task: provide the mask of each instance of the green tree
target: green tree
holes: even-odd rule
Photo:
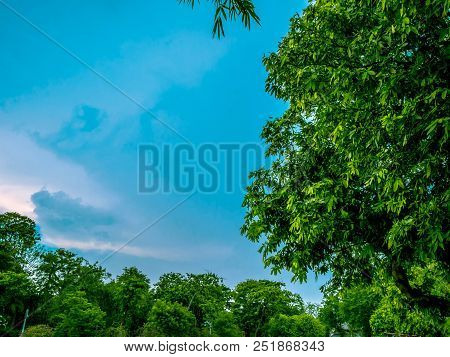
[[[357,286],[344,290],[341,295],[340,314],[341,312],[342,320],[347,324],[351,335],[367,336],[371,336],[371,332],[370,319],[373,313],[380,303],[381,297],[381,293],[378,286],[371,285],[373,286]]]
[[[289,107],[281,117],[268,122],[261,134],[269,146],[267,153],[275,158],[269,168],[256,171],[244,201],[247,211],[242,231],[251,241],[260,242],[264,261],[276,274],[283,269],[291,271],[299,281],[305,281],[309,270],[319,274],[332,271],[331,284],[336,288],[357,283],[371,283],[375,271],[382,270],[388,274],[411,304],[418,304],[423,308],[438,306],[444,316],[448,310],[448,300],[412,285],[410,279],[411,268],[437,260],[448,272],[448,216],[449,191],[448,156],[449,102],[446,97],[448,92],[448,51],[449,32],[448,1],[392,0],[375,1],[333,0],[318,0],[310,3],[303,13],[292,18],[289,32],[279,45],[278,51],[265,58],[264,63],[268,72],[267,90],[276,97],[289,102]]]
[[[335,336],[348,336],[348,330],[345,325],[345,322],[342,316],[341,311],[341,303],[339,297],[335,294],[330,294],[325,296],[319,311],[318,316],[319,320],[324,324],[326,330],[325,331],[326,336],[334,335]]]
[[[144,274],[135,267],[131,267],[124,269],[122,274],[116,278],[117,290],[117,303],[119,308],[120,318],[120,323],[126,330],[129,336],[137,336],[139,329],[143,326],[147,319],[148,314],[152,306],[153,298],[149,280],[145,274]]]
[[[7,271],[5,272],[0,272],[0,316],[6,319],[7,327],[5,332],[9,335],[17,334],[20,327],[23,316],[25,312],[26,308],[31,308],[34,304],[33,300],[36,298],[35,288],[28,275],[22,272]]]
[[[274,337],[318,337],[325,336],[326,328],[319,320],[311,315],[305,313],[306,314],[288,316],[281,314],[271,318],[268,323],[265,329],[267,335]]]
[[[207,334],[220,337],[243,337],[243,331],[239,327],[236,322],[234,316],[231,312],[226,311],[222,311],[217,314],[211,324],[211,333]]]
[[[122,334],[121,330],[125,330],[125,336],[126,334],[126,330],[124,326],[124,321],[123,308],[122,306],[123,302],[121,294],[119,290],[119,284],[114,280],[113,280],[106,283],[103,288],[101,292],[101,297],[99,303],[100,308],[106,313],[106,325],[111,329],[107,332],[112,336],[116,333],[120,335]]]
[[[0,270],[10,270],[31,269],[33,264],[38,260],[40,251],[37,244],[40,240],[40,235],[37,229],[35,222],[29,218],[13,212],[0,214]]]
[[[157,300],[150,311],[149,316],[142,333],[145,336],[179,337],[188,336],[196,336],[195,321],[195,316],[185,307],[177,303],[173,303]]]
[[[92,336],[101,336],[104,334],[105,322],[105,313],[96,305],[88,301],[85,292],[79,291],[63,293],[51,300],[51,311],[49,320],[54,329],[54,336],[61,336],[76,337],[83,336],[87,337]]]
[[[253,21],[260,25],[260,19],[255,10],[254,5],[252,0],[211,0],[215,9],[214,14],[213,36],[217,36],[219,38],[225,36],[224,27],[223,25],[225,21],[229,20],[233,21],[239,17],[246,28],[250,29],[251,23]],[[197,0],[178,0],[179,2],[189,4],[193,8]]]
[[[232,306],[232,311],[240,328],[244,331],[245,336],[261,336],[264,326],[270,318],[279,314],[294,315],[304,312],[303,302],[300,296],[285,289],[283,283],[266,280],[248,280],[238,284],[234,291],[234,302]]]
[[[223,284],[223,279],[212,273],[200,274],[188,274],[184,275],[176,273],[169,273],[161,276],[157,284],[155,284],[155,298],[171,302],[176,302],[188,308],[196,316],[196,323],[199,328],[204,326],[206,322],[210,324],[218,312],[222,311],[228,306],[230,299],[230,289]]]
[[[41,261],[37,268],[36,279],[42,299],[46,301],[67,289],[74,290],[85,291],[87,298],[91,301],[98,303],[101,301],[101,292],[104,287],[104,281],[109,277],[104,268],[100,267],[97,263],[91,264],[83,258],[78,256],[74,253],[64,249],[58,249],[55,251],[48,251],[42,254]]]

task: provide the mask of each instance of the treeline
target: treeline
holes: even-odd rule
[[[93,264],[71,252],[63,249],[52,250],[44,249],[39,243],[40,237],[35,224],[31,219],[15,213],[0,214],[0,333],[4,336],[248,336],[317,336],[424,335],[442,335],[446,333],[444,321],[429,311],[411,309],[394,285],[375,284],[362,286],[354,286],[336,293],[327,292],[323,303],[319,305],[305,303],[300,296],[287,290],[283,283],[266,280],[248,280],[240,283],[232,290],[223,283],[223,279],[212,273],[198,274],[186,274],[170,273],[162,275],[156,283],[152,284],[146,275],[134,267],[126,268],[114,279],[97,263]],[[433,285],[436,289],[446,288],[445,280],[439,280],[439,272],[430,267],[428,271],[417,271],[417,279]],[[30,313],[24,324],[27,309]]]

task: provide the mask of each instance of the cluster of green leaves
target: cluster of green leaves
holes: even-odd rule
[[[118,276],[114,284],[115,290],[112,291],[120,317],[116,322],[123,326],[128,335],[131,336],[138,334],[139,330],[146,321],[153,301],[153,294],[150,286],[150,282],[146,275],[141,272],[135,267],[125,268],[120,276]]]
[[[244,201],[247,212],[242,231],[251,241],[260,242],[264,261],[276,273],[286,269],[294,273],[297,280],[305,281],[309,270],[318,274],[332,272],[331,285],[335,291],[356,284],[371,284],[375,275],[382,271],[393,282],[410,305],[420,309],[438,308],[441,317],[448,314],[449,296],[440,296],[425,286],[414,285],[411,280],[414,270],[436,263],[448,274],[449,178],[448,146],[449,114],[448,88],[449,32],[449,0],[318,0],[310,3],[303,13],[292,18],[289,32],[281,42],[277,51],[263,59],[268,73],[266,90],[276,97],[289,103],[289,107],[281,117],[268,122],[261,135],[268,144],[267,155],[274,157],[271,167],[256,171]]]
[[[17,325],[27,308],[35,308],[36,304],[37,290],[31,279],[32,269],[40,253],[38,244],[41,239],[34,221],[18,214],[9,212],[9,213],[0,214],[0,332],[2,335]]]
[[[246,28],[250,29],[251,23],[253,21],[259,25],[260,23],[260,19],[255,10],[255,8],[252,0],[212,0],[215,9],[214,14],[214,24],[212,32],[213,36],[217,36],[219,38],[225,36],[224,27],[224,22],[228,20],[234,21],[236,18],[240,18],[242,23]],[[178,0],[179,2],[188,4],[193,8],[197,0]]]
[[[370,285],[357,285],[328,293],[319,311],[318,317],[326,325],[326,335],[349,336],[448,336],[448,317],[442,314],[438,306],[424,307],[417,303],[412,303],[398,288],[390,278],[379,274]],[[444,298],[449,296],[450,288],[447,275],[440,265],[433,263],[423,267],[415,267],[410,277],[411,284],[423,290],[432,292],[436,296]]]
[[[283,288],[284,284],[267,280],[248,280],[237,285],[234,292],[234,301],[231,310],[239,323],[240,327],[246,336],[263,336],[265,331],[265,327],[271,318],[281,314],[290,316],[299,314],[304,312],[304,305],[300,296],[289,291]]]
[[[195,318],[194,314],[181,304],[166,302],[158,299],[153,306],[150,312],[147,323],[144,325],[143,336],[166,336],[170,337],[191,336],[196,336],[195,323]]]
[[[212,273],[200,274],[188,274],[184,275],[176,273],[169,273],[161,276],[159,280],[155,285],[155,298],[171,302],[178,303],[189,308],[195,316],[196,326],[203,326],[206,321],[211,322],[214,316],[228,308],[231,297],[231,290],[223,284],[223,279]]]
[[[86,294],[82,291],[76,291],[74,292],[66,292],[53,298],[50,303],[50,315],[49,322],[51,326],[54,326],[54,336],[102,336],[105,325],[105,314],[96,304],[92,303],[86,298]]]
[[[316,337],[325,336],[326,329],[324,324],[318,319],[311,315],[307,314],[288,316],[280,314],[270,319],[267,325],[266,330],[267,335],[277,337],[293,337],[297,336]]]

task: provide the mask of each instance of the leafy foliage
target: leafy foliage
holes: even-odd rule
[[[409,306],[400,292],[395,286],[390,286],[387,294],[383,299],[378,307],[370,318],[370,326],[375,336],[438,336],[443,334],[442,324],[436,320],[435,314],[432,310]]]
[[[6,269],[11,270],[29,269],[36,259],[39,253],[39,248],[37,244],[40,240],[40,235],[37,229],[35,222],[29,218],[14,212],[7,212],[0,215],[0,270]]]
[[[97,305],[93,304],[88,301],[84,292],[80,291],[68,292],[53,299],[52,303],[50,319],[51,325],[54,326],[54,335],[57,336],[102,336],[104,333],[105,321],[105,314]]]
[[[320,321],[324,324],[325,328],[325,334],[328,336],[348,336],[348,330],[345,325],[345,322],[340,310],[340,299],[335,295],[326,296],[321,307],[319,311],[318,317]]]
[[[438,306],[425,308],[416,303],[411,303],[401,292],[391,279],[378,275],[371,285],[361,285],[345,288],[338,292],[327,295],[322,306],[319,311],[319,318],[325,325],[327,329],[327,335],[342,336],[440,336],[449,334],[446,327],[447,316],[443,315]],[[431,291],[433,295],[445,298],[449,293],[448,278],[443,270],[434,263],[423,268],[415,267],[409,279],[412,285],[422,290]]]
[[[261,20],[255,11],[254,5],[252,0],[212,0],[215,9],[214,16],[213,36],[217,36],[219,38],[225,36],[224,27],[224,21],[230,20],[233,21],[240,17],[241,20],[244,26],[249,29],[252,21],[259,25]],[[193,8],[195,4],[196,0],[178,0],[179,2],[188,4]]]
[[[448,0],[412,1],[385,0],[381,1],[319,0],[310,3],[303,13],[292,18],[290,30],[279,46],[278,51],[266,57],[264,63],[268,72],[267,91],[278,98],[289,102],[289,107],[281,117],[268,122],[261,134],[269,145],[267,153],[275,158],[269,169],[261,169],[253,173],[254,180],[244,200],[247,212],[242,231],[251,241],[260,242],[264,261],[276,274],[285,268],[294,273],[296,280],[305,281],[309,269],[319,274],[332,271],[331,285],[335,290],[352,284],[371,283],[375,272],[382,271],[390,276],[411,305],[418,304],[423,308],[438,306],[442,314],[448,314],[448,300],[411,284],[411,269],[437,261],[448,273],[448,216],[449,191],[448,154],[449,102],[446,98],[448,91],[448,49],[449,33]]]
[[[150,287],[150,281],[146,276],[135,267],[125,268],[122,274],[117,277],[117,298],[120,314],[120,321],[129,335],[133,336],[137,335],[139,329],[145,322],[152,303],[152,293]]]
[[[270,319],[266,327],[267,335],[275,337],[316,337],[325,336],[326,329],[324,325],[316,318],[308,314],[288,316],[281,314]]]
[[[23,335],[25,337],[52,337],[54,332],[53,333],[53,329],[49,326],[44,324],[39,324],[41,325],[36,325],[28,327],[25,331]]]
[[[0,272],[0,316],[6,317],[10,324],[10,327],[15,327],[18,321],[24,314],[27,306],[31,306],[33,300],[36,296],[32,283],[28,275],[23,272],[19,273],[12,271],[8,271],[4,272]]]
[[[232,306],[232,311],[240,327],[244,332],[245,336],[261,336],[264,329],[264,325],[268,322],[270,318],[279,314],[294,315],[304,312],[303,302],[300,296],[284,289],[284,284],[282,283],[265,280],[248,280],[238,284],[235,289],[234,298],[234,303]]]
[[[230,289],[223,284],[223,279],[212,273],[200,274],[188,274],[184,275],[175,273],[163,274],[156,285],[155,294],[156,298],[171,302],[176,302],[186,307],[193,313],[196,318],[196,323],[198,327],[202,327],[206,322],[211,323],[215,315],[226,308],[230,299]]]
[[[369,286],[357,286],[344,290],[341,294],[341,298],[340,313],[343,320],[349,325],[349,331],[351,335],[370,336],[371,332],[370,319],[374,311],[377,307],[381,298],[381,293],[377,287]]]
[[[214,319],[211,325],[212,332],[213,333],[209,335],[224,337],[243,337],[243,332],[238,326],[232,313],[227,311],[222,311],[217,314]]]
[[[84,259],[69,251],[62,249],[44,252],[41,256],[41,261],[36,270],[36,279],[40,294],[45,301],[53,296],[62,292],[66,289],[84,291],[89,299],[98,303],[101,299],[101,291],[103,288],[103,283],[109,276],[104,269],[97,264],[91,264]]]
[[[147,322],[144,327],[143,334],[145,336],[163,336],[174,337],[191,336],[195,335],[195,316],[185,307],[177,303],[173,303],[157,300],[151,310]]]

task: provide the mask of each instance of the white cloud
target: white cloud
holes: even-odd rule
[[[87,203],[102,206],[108,206],[113,204],[115,195],[105,192],[101,185],[93,180],[88,174],[83,167],[72,162],[65,161],[53,153],[40,147],[28,136],[8,130],[0,130],[0,167],[0,205],[9,211],[13,209],[25,214],[29,214],[33,207],[30,198],[32,194],[45,187],[53,191],[64,189],[69,194],[78,197],[85,197]]]
[[[201,256],[207,256],[211,259],[228,256],[231,252],[231,248],[227,246],[219,246],[199,247],[194,249],[184,248],[171,248],[149,247],[145,247],[133,245],[129,245],[125,242],[121,243],[115,243],[91,239],[84,239],[82,240],[48,236],[43,239],[43,243],[52,246],[68,249],[76,249],[84,251],[94,251],[106,253],[113,252],[116,254],[123,254],[143,258],[152,258],[170,261],[195,261]]]
[[[3,213],[9,211],[19,212],[31,218],[35,218],[35,215],[33,211],[34,207],[30,199],[30,192],[34,192],[34,187],[29,187],[17,185],[0,185],[0,213]]]
[[[173,252],[165,250],[144,248],[135,246],[125,245],[122,243],[116,243],[101,241],[93,239],[87,239],[81,240],[62,238],[56,238],[46,237],[42,242],[48,245],[68,249],[76,249],[84,251],[113,252],[139,257],[160,259],[167,260],[177,260],[183,257],[183,255],[178,255]]]

